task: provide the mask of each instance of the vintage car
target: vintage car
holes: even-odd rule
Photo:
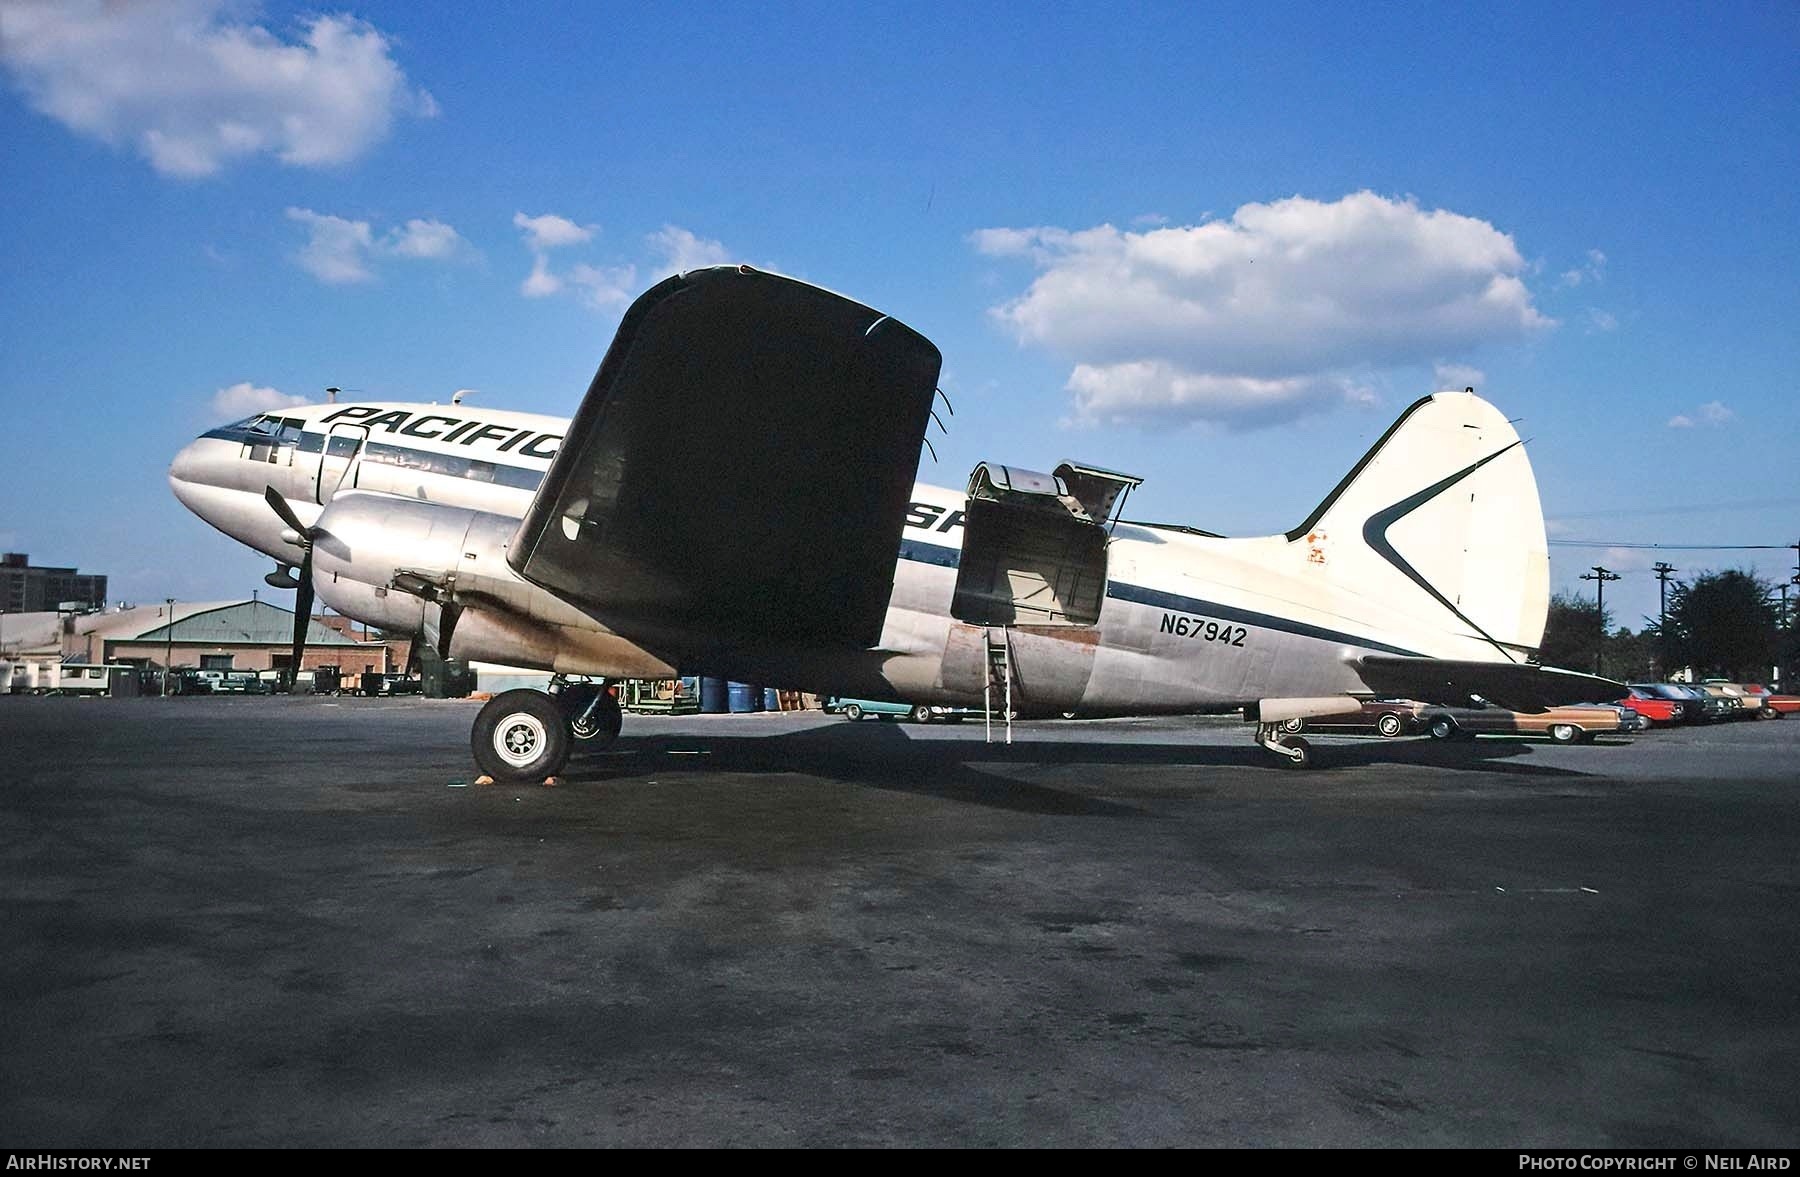
[[[1422,733],[1427,726],[1421,717],[1422,704],[1401,700],[1368,700],[1357,711],[1289,720],[1283,726],[1288,733],[1311,731],[1376,734],[1389,738]]]
[[[1654,691],[1645,686],[1633,685],[1629,690],[1627,696],[1615,701],[1619,705],[1631,708],[1652,724],[1670,725],[1687,721],[1690,704],[1697,712],[1698,706],[1697,701],[1678,697],[1672,692],[1665,694]]]
[[[1781,713],[1768,705],[1774,693],[1761,684],[1736,684],[1744,695],[1747,705],[1754,704],[1757,719],[1771,720],[1781,718]]]
[[[1800,712],[1800,696],[1772,693],[1764,698],[1764,706],[1771,714],[1771,718],[1780,719],[1789,714]]]
[[[1515,712],[1492,705],[1478,708],[1427,707],[1422,711],[1421,718],[1431,736],[1437,739],[1466,739],[1481,735],[1540,735],[1562,744],[1589,742],[1597,735],[1628,730],[1620,712],[1626,709],[1609,706],[1556,707],[1541,713]]]
[[[858,721],[867,716],[886,718],[906,718],[919,723],[926,723],[938,720],[958,722],[970,715],[981,715],[978,709],[941,705],[911,704],[869,699],[830,697],[823,702],[825,712],[841,714],[850,721]]]
[[[1730,718],[1736,719],[1754,718],[1760,706],[1760,700],[1746,696],[1740,687],[1723,679],[1708,679],[1694,685],[1694,689],[1699,690],[1717,699],[1723,700],[1730,709],[1728,713]]]

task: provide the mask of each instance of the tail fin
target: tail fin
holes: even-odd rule
[[[1431,629],[1456,631],[1487,641],[1515,660],[1540,644],[1548,611],[1548,557],[1544,522],[1535,479],[1518,433],[1497,409],[1471,392],[1440,392],[1412,404],[1301,526],[1286,534],[1288,541],[1308,543],[1315,562],[1326,562],[1334,587],[1376,600]]]

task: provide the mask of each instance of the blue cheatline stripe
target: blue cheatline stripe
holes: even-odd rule
[[[1107,596],[1127,602],[1180,613],[1195,614],[1320,640],[1409,657],[1421,656],[1416,652],[1352,634],[1320,627],[1265,613],[1123,583],[1115,580],[1108,583]],[[960,553],[957,549],[903,538],[900,550],[901,559],[950,568],[958,567]]]

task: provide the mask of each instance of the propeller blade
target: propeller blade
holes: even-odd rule
[[[294,531],[304,539],[310,541],[311,537],[311,529],[302,524],[284,497],[272,485],[265,488],[265,500],[274,512]],[[302,578],[304,583],[307,578]]]
[[[288,687],[291,694],[296,683],[303,659],[314,600],[314,588],[312,572],[312,553],[309,547],[305,553],[297,573],[299,581],[295,604],[295,621],[292,646],[292,658],[288,673]]]

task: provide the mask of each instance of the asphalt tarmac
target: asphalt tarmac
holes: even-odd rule
[[[469,702],[288,698],[105,700],[0,698],[0,1147],[607,1145],[1048,1145],[1793,1146],[1800,1141],[1800,722],[1740,723],[1567,748],[1536,742],[1315,739],[1326,768],[1284,771],[1223,719],[1021,723],[1013,747],[984,745],[980,723],[927,727],[806,715],[628,719],[615,752],[579,763],[558,788],[471,785]]]

